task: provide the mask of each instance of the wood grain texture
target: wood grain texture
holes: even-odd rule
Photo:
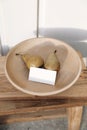
[[[81,72],[81,62],[79,57],[75,50],[69,46],[69,45],[61,41],[55,39],[47,38],[35,38],[33,39],[25,40],[16,46],[11,50],[9,52],[7,56],[6,55],[5,73],[10,83],[13,84],[14,87],[23,92],[28,94],[40,96],[45,96],[57,94],[66,90],[70,88],[77,80],[78,79]],[[56,48],[56,55],[59,60],[60,64],[60,69],[57,76],[56,75],[56,80],[55,85],[51,85],[43,83],[37,82],[35,82],[28,80],[29,70],[28,71],[21,57],[16,55],[18,53],[33,55],[37,55],[41,56],[45,63],[46,61],[46,57],[47,59],[48,55],[53,53]]]
[[[9,100],[26,99],[30,100],[29,99],[53,99],[57,98],[55,99],[86,99],[87,97],[87,92],[86,94],[87,90],[87,69],[85,68],[83,68],[82,72],[79,79],[78,80],[71,88],[59,94],[58,94],[51,96],[46,96],[44,97],[29,95],[19,91],[15,88],[12,85],[7,79],[5,75],[4,68],[5,61],[5,57],[1,56],[3,57],[0,57],[0,100]]]
[[[66,91],[62,93],[51,96],[39,97],[41,96],[35,96],[29,95],[19,91],[12,86],[8,81],[5,75],[4,70],[4,66],[6,58],[6,57],[1,56],[3,57],[0,57],[0,123],[7,123],[23,121],[35,120],[42,119],[46,119],[50,118],[66,116],[66,109],[62,109],[68,107],[69,109],[73,107],[78,106],[87,105],[87,71],[84,65],[83,63],[83,69],[81,75],[79,79],[71,88]]]
[[[81,119],[82,117],[83,107],[79,106],[81,107],[76,107],[68,108],[68,130],[80,130]]]
[[[6,115],[4,114],[5,115],[0,115],[0,124],[5,124],[15,122],[20,122],[31,121],[38,120],[49,119],[66,117],[67,116],[66,111],[67,110],[63,108],[61,109],[56,109],[47,111],[49,110],[44,110],[40,111],[42,110],[37,110],[34,112],[35,111],[27,112],[23,112],[22,110],[22,113],[16,113],[15,111],[15,115],[13,112],[13,114],[11,113]]]

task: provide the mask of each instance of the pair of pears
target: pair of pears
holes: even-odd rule
[[[54,52],[49,54],[45,62],[45,64],[43,58],[41,56],[37,55],[22,54],[18,54],[16,55],[21,55],[22,58],[28,69],[30,69],[30,67],[44,67],[46,69],[57,71],[59,71],[60,67],[60,64],[58,59],[56,55],[56,49]]]

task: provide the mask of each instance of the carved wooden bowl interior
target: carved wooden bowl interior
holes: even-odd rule
[[[71,47],[67,44],[61,41],[55,39],[47,38],[33,38],[35,39],[30,39],[22,42],[17,45],[12,49],[11,49],[6,57],[5,72],[6,75],[10,83],[19,90],[25,93],[34,95],[43,96],[51,95],[60,93],[61,92],[65,91],[65,90],[70,88],[77,80],[78,79],[81,72],[81,62],[79,57],[76,51]],[[22,53],[37,54],[41,56],[44,60],[45,61],[49,53],[53,52],[56,48],[57,52],[58,53],[56,53],[60,63],[60,70],[57,76],[56,82],[55,86],[42,83],[30,81],[28,79],[28,71],[21,57],[20,56],[16,56],[16,53]]]

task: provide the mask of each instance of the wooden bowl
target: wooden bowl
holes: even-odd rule
[[[79,57],[76,51],[71,47],[67,44],[61,41],[55,39],[47,38],[33,38],[35,39],[30,39],[22,42],[17,45],[12,49],[9,52],[6,58],[5,69],[5,73],[8,79],[12,84],[15,87],[19,90],[25,93],[35,95],[41,96],[45,96],[50,95],[57,94],[64,91],[72,86],[77,80],[78,79],[81,72],[81,62]],[[56,80],[56,84],[54,86],[36,82],[30,81],[28,79],[28,72],[23,61],[20,56],[16,56],[16,53],[23,53],[36,54],[40,55],[44,60],[45,61],[49,53],[54,51],[56,48],[57,52],[57,55],[60,62],[61,67]]]

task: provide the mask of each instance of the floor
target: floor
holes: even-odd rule
[[[68,123],[66,118],[59,118],[61,119],[57,118],[59,119],[44,120],[40,121],[29,122],[21,123],[15,123],[8,125],[0,125],[0,130],[67,130],[68,128],[67,127]],[[82,119],[81,128],[80,130],[87,130],[87,107],[84,107],[83,115]]]

